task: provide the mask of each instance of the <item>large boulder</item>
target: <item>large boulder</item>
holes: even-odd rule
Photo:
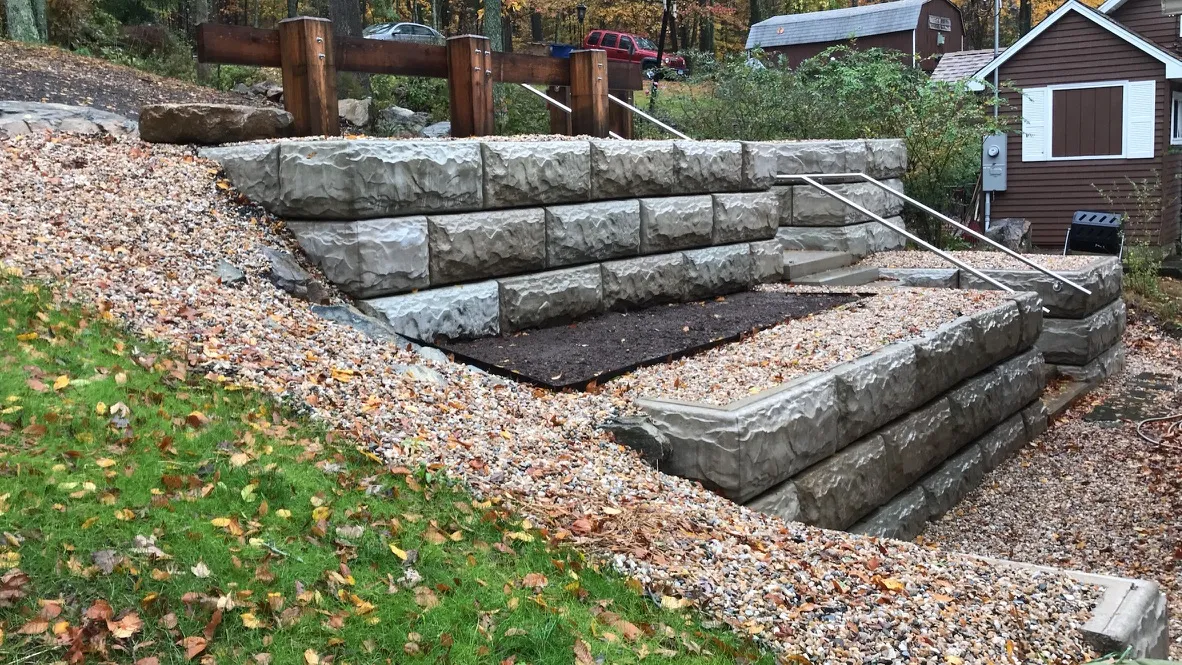
[[[363,99],[343,99],[338,101],[338,112],[340,119],[355,127],[364,127],[370,124],[372,100],[373,98],[367,97]]]
[[[108,133],[117,136],[133,135],[137,129],[137,123],[123,116],[83,106],[48,103],[11,101],[0,101],[0,138],[8,138],[48,130],[89,135]]]
[[[293,121],[291,114],[279,109],[223,104],[156,104],[143,107],[140,114],[140,136],[144,141],[155,143],[196,144],[209,145],[277,138],[290,135]]]
[[[430,122],[430,114],[422,112],[416,112],[399,106],[391,106],[378,111],[375,125],[379,134],[391,136],[412,135],[418,135]]]
[[[984,234],[990,239],[1003,245],[1012,250],[1022,252],[1029,252],[1032,248],[1032,226],[1028,220],[1020,218],[1005,218],[991,221],[989,230]]]

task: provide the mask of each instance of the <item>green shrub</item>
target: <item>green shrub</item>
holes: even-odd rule
[[[373,75],[370,82],[372,93],[376,108],[383,108],[393,106],[399,106],[413,111],[429,113],[433,122],[448,119],[449,95],[446,79],[410,77],[383,75]]]
[[[1124,275],[1123,279],[1125,288],[1147,299],[1155,299],[1161,296],[1159,281],[1159,274],[1162,262],[1160,249],[1144,243],[1127,246],[1124,257]]]
[[[494,109],[495,113],[496,131],[497,135],[549,134],[549,111],[547,102],[525,90],[519,84],[496,84],[495,89]]]

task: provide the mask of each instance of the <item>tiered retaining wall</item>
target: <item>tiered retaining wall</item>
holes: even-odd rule
[[[659,463],[660,470],[696,480],[731,499],[767,513],[828,528],[857,530],[884,536],[907,537],[926,520],[949,509],[992,468],[1046,427],[1046,413],[1038,399],[1046,383],[1043,356],[1034,345],[1042,330],[1042,309],[1037,295],[1026,293],[1009,297],[998,307],[954,320],[914,340],[892,344],[866,356],[724,406],[657,399],[640,399],[635,402],[645,415],[607,424],[621,442],[636,446]],[[909,511],[898,515],[895,506],[906,499]]]
[[[862,224],[827,200],[799,192],[799,187],[775,187],[775,174],[853,169],[891,180],[902,175],[906,165],[904,145],[898,140],[757,143],[676,141],[618,141],[580,139],[539,141],[284,141],[205,149],[201,155],[219,161],[240,191],[275,214],[283,216],[305,252],[323,269],[327,278],[409,338],[478,337],[565,321],[609,310],[712,297],[783,278],[782,244],[795,225],[837,230],[854,243]],[[884,214],[897,214],[898,206],[879,193],[850,191]],[[876,241],[858,246],[885,248],[896,245]]]
[[[1043,331],[1036,343],[1048,363],[1057,374],[1073,380],[1092,381],[1120,371],[1124,364],[1124,349],[1120,342],[1125,326],[1125,305],[1120,297],[1122,285],[1122,269],[1118,257],[1098,257],[1094,263],[1080,270],[1060,271],[1062,275],[1090,290],[1092,294],[1086,295],[1034,270],[982,270],[983,273],[1016,290],[1038,292],[1048,310],[1044,319]],[[991,289],[996,288],[968,272],[955,269],[880,269],[880,277],[902,281],[905,285],[973,289]]]

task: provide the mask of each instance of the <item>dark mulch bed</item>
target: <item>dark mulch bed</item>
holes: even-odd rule
[[[744,334],[856,300],[856,295],[796,294],[773,292],[743,292],[714,300],[654,307],[633,312],[613,312],[573,324],[525,331],[506,336],[464,341],[441,342],[438,346],[458,359],[493,372],[554,388],[584,388],[592,381],[601,382],[645,365],[668,361],[738,339]]]

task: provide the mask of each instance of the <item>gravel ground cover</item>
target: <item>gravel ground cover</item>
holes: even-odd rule
[[[1044,436],[988,476],[980,487],[944,518],[930,526],[920,539],[950,549],[1070,569],[1155,580],[1163,586],[1170,600],[1171,657],[1182,660],[1182,579],[1177,568],[1182,559],[1182,448],[1175,432],[1171,441],[1155,446],[1138,437],[1135,422],[1153,416],[1182,412],[1182,343],[1144,324],[1133,324],[1124,337],[1129,350],[1128,368],[1066,412]],[[1148,430],[1153,439],[1161,438],[1170,422]],[[1148,403],[1145,386],[1154,387],[1155,403]],[[1130,392],[1141,393],[1136,401],[1125,399]]]
[[[605,389],[596,394],[547,392],[370,340],[351,329],[326,322],[266,281],[261,246],[296,248],[279,224],[218,191],[215,166],[178,147],[148,146],[137,141],[36,136],[0,141],[0,258],[7,270],[60,283],[61,296],[91,303],[138,331],[172,345],[197,371],[215,380],[254,386],[307,409],[393,464],[425,463],[461,478],[479,495],[500,498],[553,535],[608,560],[651,593],[678,597],[800,662],[857,663],[889,661],[1074,663],[1091,656],[1078,631],[1096,601],[1096,592],[1057,575],[1000,569],[934,548],[825,531],[756,514],[703,490],[699,485],[660,474],[594,426],[625,408],[628,400]],[[230,261],[248,273],[244,284],[222,284],[215,274],[220,260]],[[417,362],[437,370],[438,378],[404,369]]]
[[[583,387],[592,381],[602,382],[639,366],[661,362],[682,355],[694,354],[707,347],[737,338],[742,334],[852,301],[856,296],[757,291],[748,291],[704,301],[663,305],[630,312],[612,312],[574,323],[524,331],[510,335],[437,344],[439,348],[510,376],[515,375],[550,388]]]
[[[769,389],[807,373],[824,371],[838,364],[863,356],[891,343],[920,336],[946,322],[996,306],[1005,298],[1003,292],[899,288],[882,291],[870,297],[757,332],[737,342],[724,345],[668,363],[644,367],[608,383],[613,392],[723,405]],[[770,284],[766,289],[775,292],[795,292],[796,287]]]
[[[857,266],[888,268],[950,268],[955,267],[932,252],[924,250],[903,250],[876,253],[865,257]],[[1006,269],[1033,270],[1030,267],[1000,251],[952,251],[947,252],[969,266],[980,270],[989,269]],[[1039,265],[1051,270],[1073,270],[1085,268],[1103,257],[1082,255],[1026,254],[1028,258]]]

